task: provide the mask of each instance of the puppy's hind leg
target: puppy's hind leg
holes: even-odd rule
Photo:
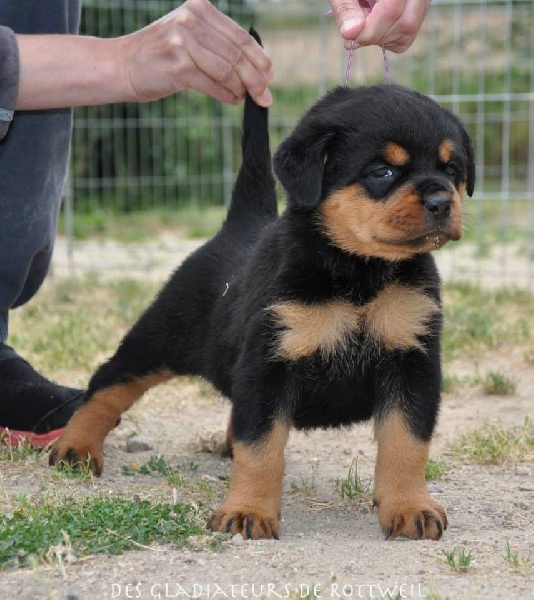
[[[93,474],[99,476],[103,468],[103,447],[105,439],[110,431],[120,419],[121,415],[125,412],[150,388],[172,377],[170,373],[162,371],[126,382],[115,384],[96,392],[90,396],[71,418],[60,438],[53,444],[50,454],[49,461],[50,465],[58,465],[64,463],[79,466],[88,463]]]
[[[123,341],[116,354],[96,371],[90,382],[84,403],[71,418],[60,438],[53,444],[49,457],[50,465],[70,464],[74,466],[89,464],[91,471],[97,476],[101,474],[103,467],[103,444],[108,433],[118,422],[122,414],[130,408],[148,389],[173,377],[174,373],[159,363],[142,357],[150,356],[150,348],[136,347],[137,337],[129,335]]]

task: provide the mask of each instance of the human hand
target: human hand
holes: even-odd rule
[[[361,46],[374,45],[383,45],[386,49],[399,53],[405,52],[413,43],[427,13],[431,0],[330,0],[342,37],[346,40],[345,45],[349,48],[352,41]],[[370,14],[368,8],[372,8]]]
[[[155,100],[188,89],[194,89],[228,104],[239,104],[247,90],[257,103],[268,107],[273,101],[267,86],[275,80],[270,59],[256,41],[234,21],[219,11],[207,0],[187,0],[184,4],[145,28],[116,40],[120,54],[121,69],[130,100],[136,102]]]

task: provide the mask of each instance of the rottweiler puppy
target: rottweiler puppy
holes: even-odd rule
[[[245,99],[241,165],[226,220],[216,236],[190,256],[179,268],[123,340],[115,354],[93,374],[84,403],[51,450],[50,464],[90,462],[96,476],[102,472],[104,439],[120,417],[148,388],[177,375],[198,375],[207,379],[231,401],[228,441],[233,455],[232,476],[227,499],[208,521],[209,529],[254,538],[279,538],[285,445],[291,428],[304,429],[338,427],[373,419],[377,446],[374,498],[380,527],[387,538],[439,539],[447,525],[446,513],[427,491],[424,472],[440,402],[440,335],[442,320],[439,275],[430,252],[461,236],[463,199],[474,192],[473,144],[460,120],[427,97],[394,84],[349,89],[335,88],[311,108],[274,155],[274,171],[287,191],[287,209],[278,217],[266,110]]]

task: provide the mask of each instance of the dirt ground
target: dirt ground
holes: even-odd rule
[[[534,598],[534,460],[496,466],[476,464],[450,452],[459,434],[482,424],[486,420],[499,420],[507,427],[523,427],[526,417],[534,418],[534,369],[520,348],[504,348],[473,360],[460,360],[446,365],[446,374],[466,377],[494,370],[518,382],[513,396],[487,396],[478,386],[464,385],[444,395],[439,423],[431,450],[431,458],[445,461],[451,468],[442,478],[428,483],[431,492],[446,508],[450,525],[440,542],[384,540],[370,505],[342,500],[335,482],[346,477],[353,460],[358,459],[358,471],[365,481],[373,476],[376,449],[370,425],[334,432],[292,433],[287,447],[283,507],[283,530],[281,540],[245,542],[241,539],[199,540],[192,549],[157,545],[116,556],[69,557],[17,571],[0,571],[0,598],[92,600],[119,598],[163,599],[172,598],[409,598],[489,600]],[[168,501],[200,502],[209,509],[217,507],[225,496],[224,480],[230,473],[230,461],[219,453],[228,416],[228,404],[204,384],[194,380],[176,380],[148,392],[107,440],[103,477],[89,481],[63,480],[51,475],[45,454],[36,462],[0,462],[0,500],[4,505],[18,494],[51,493],[60,497],[100,493]],[[124,253],[104,245],[102,250],[131,272],[133,261],[148,260],[146,272],[164,278],[175,263],[199,244],[191,241],[179,246],[162,239],[153,248]],[[184,484],[174,489],[162,475],[123,475],[123,466],[145,464],[154,455],[161,455],[184,475]],[[99,248],[79,246],[74,267],[65,263],[61,239],[54,263],[55,274],[85,271],[91,266],[84,257],[93,257]],[[472,562],[464,573],[448,566],[445,553],[472,553]],[[133,433],[139,434],[152,445],[149,451],[128,453],[125,445]],[[462,257],[442,257],[441,269],[452,263],[456,270]],[[507,548],[518,558],[517,565],[505,559]],[[77,385],[79,374],[73,374],[73,380],[63,383]]]
[[[429,483],[430,492],[446,507],[450,524],[441,541],[384,541],[369,505],[358,505],[340,498],[335,481],[346,476],[353,460],[357,458],[361,477],[372,477],[375,451],[371,428],[365,425],[351,430],[292,434],[286,452],[287,463],[283,507],[283,534],[281,540],[244,542],[241,538],[223,540],[215,545],[202,541],[196,550],[157,546],[116,556],[97,556],[16,571],[0,572],[0,597],[25,599],[192,598],[448,598],[485,599],[534,598],[534,461],[498,466],[478,465],[451,454],[450,445],[461,431],[466,431],[489,419],[499,419],[507,426],[521,426],[533,412],[534,370],[517,351],[488,356],[476,364],[449,365],[462,376],[473,370],[501,369],[518,382],[515,395],[503,397],[485,395],[477,387],[463,387],[444,396],[442,413],[430,456],[444,460],[452,467],[443,478]],[[151,391],[107,439],[105,472],[99,480],[67,482],[51,478],[44,456],[36,463],[1,463],[0,494],[6,500],[18,493],[36,493],[44,489],[59,494],[81,495],[95,491],[134,497],[201,501],[214,508],[225,494],[222,479],[230,473],[230,461],[215,452],[200,451],[199,440],[221,439],[228,413],[228,405],[197,381],[175,381]],[[186,484],[174,490],[162,476],[123,476],[121,467],[136,462],[143,465],[154,454],[163,454],[171,466],[198,465],[193,474],[185,476]],[[453,570],[446,562],[445,552],[472,552],[472,561],[465,573]],[[125,451],[126,440],[135,431],[151,443],[152,450],[132,454]],[[515,566],[505,559],[508,544],[511,551],[521,557],[521,564]]]

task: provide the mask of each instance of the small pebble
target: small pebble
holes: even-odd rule
[[[238,533],[232,537],[232,544],[236,545],[240,545],[244,544],[244,540],[242,536],[242,534]]]
[[[126,451],[130,453],[134,453],[139,452],[148,451],[153,449],[153,447],[149,441],[145,438],[141,436],[135,436],[127,440],[126,445]]]
[[[530,470],[526,467],[522,466],[516,466],[515,473],[516,475],[521,476],[527,476],[530,474]]]

